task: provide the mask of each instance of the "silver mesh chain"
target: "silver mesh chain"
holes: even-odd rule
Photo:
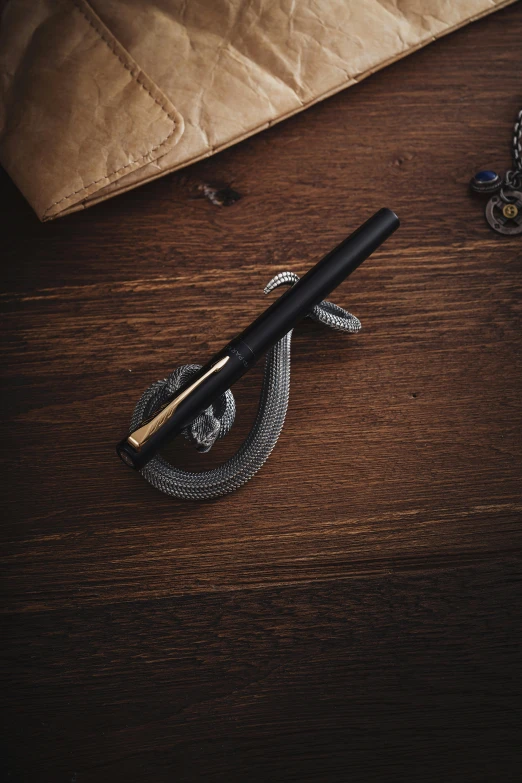
[[[257,415],[251,431],[236,453],[219,467],[201,472],[190,472],[173,466],[160,456],[156,456],[140,471],[144,478],[163,493],[182,500],[208,500],[227,494],[239,488],[253,477],[265,463],[276,444],[284,423],[288,406],[290,385],[290,360],[292,331],[289,331],[267,354]],[[228,433],[234,421],[236,408],[232,391],[228,391],[193,421],[183,433],[201,453],[208,451],[216,441]],[[168,378],[150,385],[138,402],[132,417],[130,431],[134,430],[169,398],[200,369],[200,365],[185,365],[175,370]],[[350,333],[358,332],[362,326],[357,318],[333,303],[325,300],[311,310],[309,317],[333,329]],[[283,272],[275,276],[265,288],[265,295],[282,285],[292,285],[300,279],[295,273]]]

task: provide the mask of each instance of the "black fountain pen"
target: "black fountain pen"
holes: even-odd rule
[[[158,411],[120,442],[117,447],[117,453],[126,464],[140,470],[170,440],[179,434],[201,413],[212,404],[243,375],[260,357],[286,334],[349,275],[400,226],[398,217],[390,209],[381,209],[320,261],[304,276],[266,309],[252,324],[220,351]]]

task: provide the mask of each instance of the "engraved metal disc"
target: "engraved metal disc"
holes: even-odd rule
[[[485,214],[488,224],[497,232],[501,234],[510,235],[522,234],[522,191],[509,190],[509,196],[510,200],[508,204],[502,199],[500,195],[495,195],[490,198],[485,210]]]

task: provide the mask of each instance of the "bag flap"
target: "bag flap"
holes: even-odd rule
[[[124,176],[158,159],[177,144],[183,132],[183,119],[172,104],[119,43],[87,4],[81,0],[18,0],[8,4],[4,10],[3,31],[0,41],[0,61],[3,117],[1,118],[0,153],[3,165],[41,219],[46,220],[64,212]]]

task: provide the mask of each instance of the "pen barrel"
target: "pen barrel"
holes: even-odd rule
[[[139,429],[122,440],[117,447],[118,454],[125,463],[139,470],[171,439],[182,432],[191,422],[223,394],[270,348],[286,334],[349,275],[399,227],[399,219],[391,210],[381,209],[345,240],[322,259],[304,276],[269,307],[246,329],[219,352],[186,383],[180,388],[163,409],[153,414],[147,422],[143,422]],[[138,442],[132,441],[144,428],[148,430],[145,437]],[[167,409],[174,405],[172,413]]]
[[[390,209],[381,209],[352,234],[329,253],[265,311],[246,329],[238,337],[251,351],[256,360],[294,327],[297,323],[309,314],[313,308],[323,300],[396,230],[400,224],[398,217]]]

